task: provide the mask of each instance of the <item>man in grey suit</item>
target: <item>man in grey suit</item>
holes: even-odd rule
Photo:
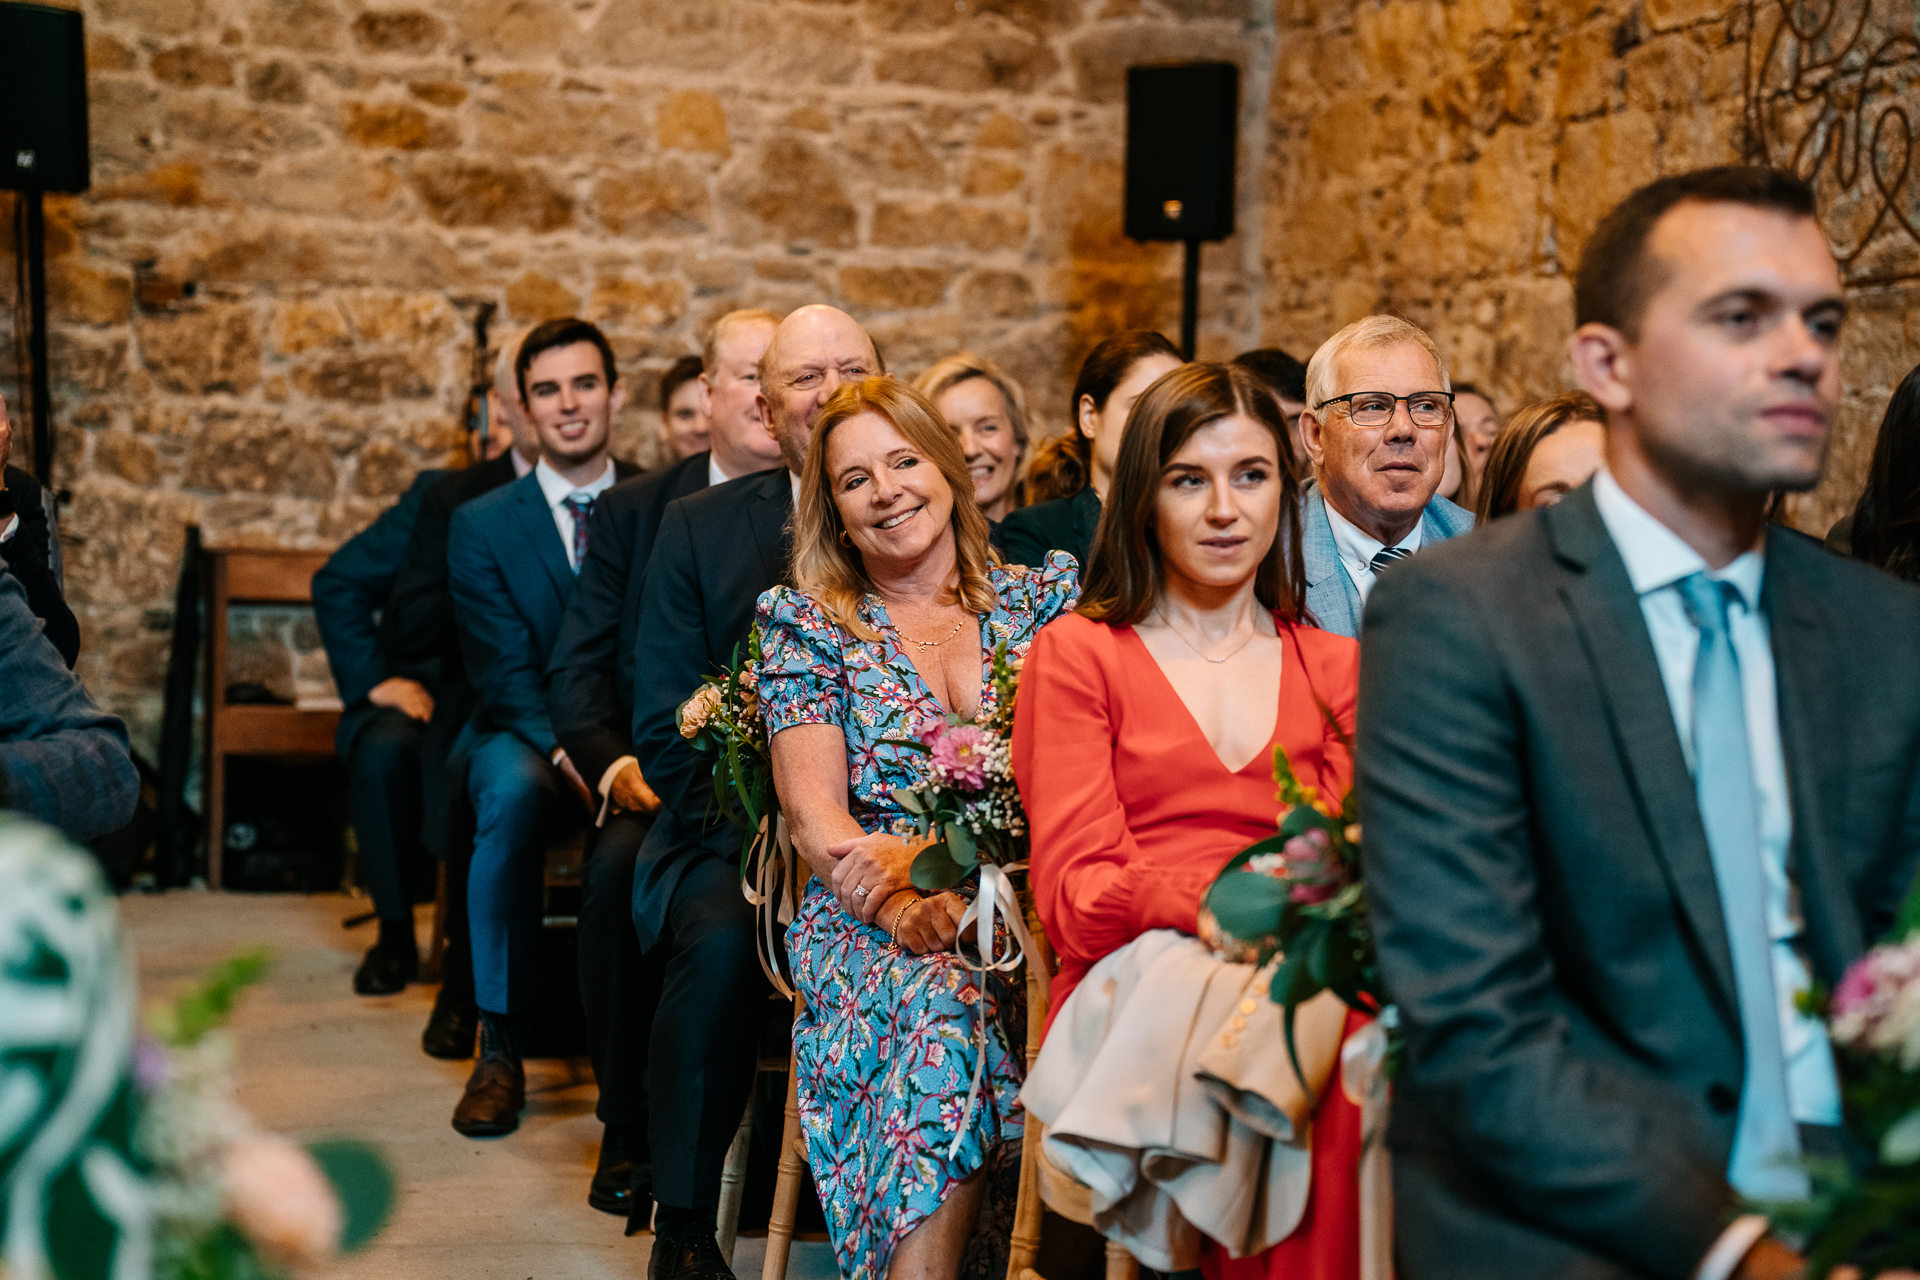
[[[1399,1274],[1409,1280],[1507,1276],[1702,1279],[1796,1276],[1804,1262],[1740,1203],[1805,1195],[1801,1157],[1841,1153],[1838,1081],[1824,1029],[1793,1002],[1811,980],[1829,983],[1890,925],[1920,854],[1920,592],[1764,519],[1772,493],[1812,489],[1823,470],[1840,385],[1838,338],[1846,301],[1807,186],[1764,168],[1724,168],[1665,178],[1632,195],[1595,230],[1578,267],[1573,365],[1607,414],[1606,467],[1558,505],[1507,519],[1386,575],[1368,605],[1356,759],[1378,956],[1408,1037],[1391,1120]]]
[[[1472,529],[1473,514],[1437,496],[1454,430],[1449,379],[1437,348],[1427,333],[1397,317],[1376,314],[1349,325],[1326,341],[1309,361],[1306,388],[1309,408],[1300,416],[1300,431],[1315,477],[1302,497],[1302,545],[1309,610],[1322,629],[1358,639],[1366,599],[1382,569],[1424,547]]]

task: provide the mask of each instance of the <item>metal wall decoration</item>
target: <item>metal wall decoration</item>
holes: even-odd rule
[[[1920,279],[1920,173],[1916,173],[1913,106],[1920,107],[1920,0],[1747,0],[1745,127],[1748,158],[1793,172],[1815,184],[1826,228],[1848,286],[1857,287]]]

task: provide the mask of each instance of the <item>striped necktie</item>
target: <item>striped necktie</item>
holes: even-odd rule
[[[1800,1164],[1801,1146],[1787,1091],[1785,1057],[1765,903],[1766,894],[1755,787],[1740,672],[1729,631],[1727,597],[1735,588],[1700,572],[1676,584],[1701,640],[1693,679],[1694,781],[1732,958],[1744,1051],[1744,1079],[1727,1179],[1738,1192],[1754,1201],[1799,1200],[1808,1194],[1808,1179]]]
[[[594,496],[581,492],[575,492],[564,499],[562,504],[570,513],[573,523],[573,568],[577,575],[583,565],[588,543],[588,519],[595,502]]]
[[[1369,568],[1377,575],[1393,564],[1412,555],[1411,551],[1401,547],[1384,547],[1369,560]]]

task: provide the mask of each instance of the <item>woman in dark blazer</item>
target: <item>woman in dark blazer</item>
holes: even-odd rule
[[[1038,448],[1027,479],[1029,505],[1007,515],[1000,527],[999,548],[1008,563],[1039,566],[1050,551],[1064,550],[1085,565],[1128,415],[1141,393],[1160,376],[1183,363],[1177,350],[1165,336],[1150,330],[1128,330],[1107,339],[1094,348],[1082,364],[1072,397],[1074,427]]]

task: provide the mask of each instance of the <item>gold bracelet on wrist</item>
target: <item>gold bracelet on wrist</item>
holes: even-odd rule
[[[892,943],[896,946],[900,945],[899,930],[906,913],[921,900],[917,896],[902,905],[896,913],[896,919],[890,931]]]

